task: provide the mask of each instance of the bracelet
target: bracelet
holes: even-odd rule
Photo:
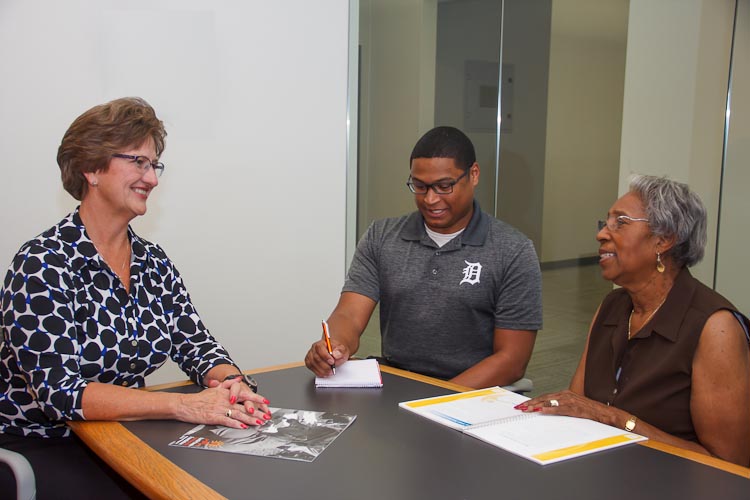
[[[635,429],[637,421],[637,417],[633,415],[631,415],[629,419],[626,422],[624,429],[628,431],[628,432],[632,432]]]
[[[226,382],[226,381],[235,379],[241,377],[244,381],[254,393],[257,393],[258,387],[258,383],[254,378],[249,375],[239,374],[230,374],[223,379],[222,382]]]

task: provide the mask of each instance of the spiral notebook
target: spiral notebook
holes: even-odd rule
[[[373,359],[367,359],[363,360],[351,360],[341,365],[336,367],[336,374],[328,377],[316,377],[315,382],[316,387],[321,388],[344,388],[348,387],[363,388],[379,388],[383,386],[381,374],[377,360]]]
[[[646,440],[643,436],[587,419],[536,413],[524,413],[512,407],[530,398],[497,387],[399,403],[400,407],[437,422],[527,459],[545,465],[636,442]]]

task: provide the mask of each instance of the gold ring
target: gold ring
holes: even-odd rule
[[[559,401],[555,399],[551,399],[549,402],[551,407],[558,407],[559,405]]]
[[[231,418],[232,416],[232,410],[230,409],[228,410],[227,410],[225,414],[227,416],[225,417]]]

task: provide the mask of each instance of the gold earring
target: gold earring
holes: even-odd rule
[[[660,255],[661,255],[658,251],[657,254],[657,263],[656,268],[659,273],[663,273],[665,271],[665,267],[662,261]]]

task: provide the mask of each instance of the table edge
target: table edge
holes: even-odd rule
[[[225,500],[227,499],[166,458],[132,433],[120,423],[115,421],[71,421],[67,424],[79,438],[99,457],[136,488],[151,499],[162,500],[189,498],[198,498],[212,500]],[[143,479],[154,474],[154,470],[159,470],[160,481],[150,481]]]
[[[194,498],[225,499],[221,495],[167,459],[133,434],[118,422],[84,421],[71,422],[67,424],[95,453],[133,485],[152,499]],[[659,451],[667,453],[750,479],[750,468],[744,467],[716,458],[653,440],[638,443],[638,444]],[[408,371],[386,366],[380,366],[383,372],[459,392],[465,392],[471,388]],[[171,479],[155,484],[143,480],[145,472],[152,472],[139,461],[131,460],[123,461],[121,456],[132,456],[122,451],[135,449],[151,463],[165,471],[164,477]],[[244,373],[255,374],[294,368],[304,366],[304,362],[294,362],[244,371]],[[168,389],[193,384],[188,380],[178,382],[155,385],[143,389],[151,391]]]

